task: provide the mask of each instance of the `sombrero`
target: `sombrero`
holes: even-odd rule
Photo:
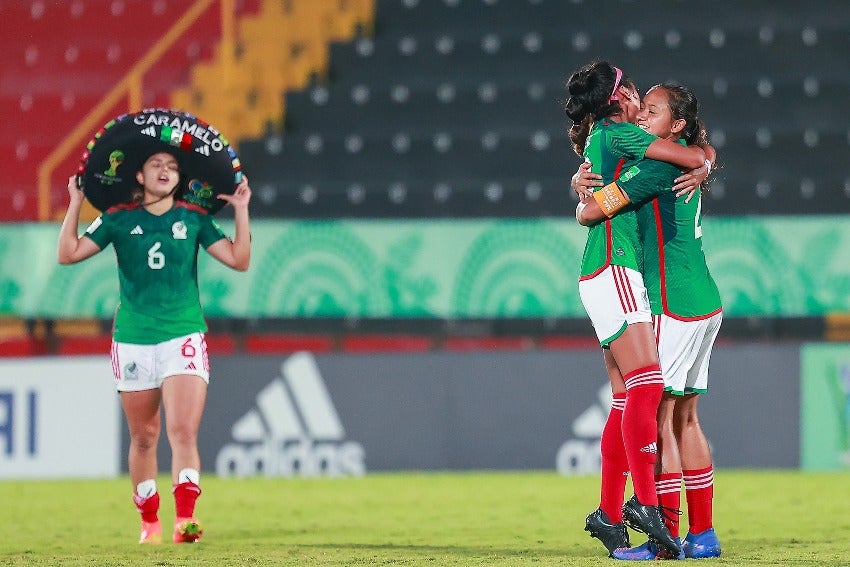
[[[219,194],[232,194],[242,178],[241,163],[225,137],[216,129],[196,116],[180,111],[168,109],[146,109],[139,112],[121,115],[104,125],[87,145],[78,170],[78,179],[85,196],[96,209],[104,211],[113,206],[131,201],[138,186],[135,175],[151,154],[166,151],[176,156],[181,170],[182,198],[215,214],[227,203],[215,196]]]

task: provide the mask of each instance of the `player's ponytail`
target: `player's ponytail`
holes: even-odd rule
[[[570,97],[564,107],[565,114],[573,123],[569,130],[569,135],[574,150],[579,156],[583,155],[585,143],[593,122],[602,118],[619,114],[621,110],[617,94],[619,86],[633,86],[632,82],[617,68],[605,61],[595,61],[584,66],[572,74],[567,81],[567,87]]]

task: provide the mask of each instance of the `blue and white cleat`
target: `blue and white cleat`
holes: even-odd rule
[[[721,547],[719,541],[713,528],[710,528],[698,534],[688,533],[682,543],[682,548],[686,557],[696,559],[718,557],[721,555]]]
[[[632,561],[651,560],[655,560],[658,553],[658,547],[652,541],[648,541],[643,544],[632,548],[622,548],[616,549],[610,554],[614,559]]]
[[[667,550],[659,547],[655,542],[650,540],[641,545],[633,548],[623,548],[614,550],[611,555],[615,559],[632,561],[651,560],[680,559],[685,559],[684,552],[680,552],[678,556],[674,556]],[[676,542],[681,544],[680,538],[676,537]]]

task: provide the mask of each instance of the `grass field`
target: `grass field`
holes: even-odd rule
[[[598,477],[568,478],[542,473],[370,474],[358,479],[224,480],[208,476],[202,479],[204,491],[196,511],[204,523],[205,536],[198,545],[137,546],[138,516],[131,503],[129,480],[0,482],[0,501],[3,505],[0,557],[1,565],[148,565],[163,566],[276,565],[535,565],[613,565],[600,544],[583,531],[584,518],[598,503]],[[723,545],[723,558],[700,561],[707,565],[850,565],[850,474],[816,474],[793,472],[717,471],[715,479],[715,525]],[[173,501],[165,490],[161,515],[164,526],[173,519]],[[633,543],[643,542],[639,534],[632,533]],[[170,484],[163,477],[160,487]]]

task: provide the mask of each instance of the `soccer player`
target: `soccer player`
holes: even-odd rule
[[[657,443],[656,415],[664,387],[652,326],[650,308],[640,269],[642,263],[636,215],[632,210],[613,217],[625,204],[614,180],[631,175],[646,158],[666,161],[688,169],[702,167],[706,153],[698,146],[689,147],[651,135],[633,124],[640,102],[634,83],[609,62],[595,61],[572,73],[567,84],[570,96],[565,111],[573,123],[569,134],[575,152],[592,163],[593,171],[601,175],[605,184],[591,197],[611,218],[590,227],[582,261],[579,292],[601,345],[611,381],[613,402],[602,440],[603,464],[600,508],[587,517],[585,529],[603,542],[609,552],[629,544],[624,521],[647,534],[669,553],[679,555],[681,548],[664,523],[659,510],[654,478]],[[623,506],[623,494],[627,471],[631,471],[635,495]]]
[[[679,177],[679,171],[664,162],[645,163],[640,174],[617,183],[624,193],[624,199],[637,205],[638,224],[643,245],[644,277],[652,308],[654,325],[665,386],[665,392],[658,412],[659,452],[655,479],[660,505],[666,510],[665,521],[673,536],[679,538],[678,520],[682,481],[684,477],[688,507],[689,529],[678,558],[719,557],[721,549],[712,523],[713,467],[708,443],[699,424],[697,406],[699,394],[707,391],[708,366],[712,348],[721,324],[722,310],[718,289],[708,270],[701,242],[701,197],[698,191],[693,198],[678,197],[670,188],[678,181],[692,181],[689,177]],[[707,144],[705,129],[698,117],[698,101],[691,91],[678,85],[662,84],[649,89],[636,119],[639,126],[660,137],[690,144]],[[634,549],[618,549],[613,552],[614,558],[635,560],[670,558],[650,540]],[[584,167],[580,168],[573,180],[580,193],[603,182]],[[582,207],[579,221],[585,224],[607,218],[595,203]],[[653,188],[654,179],[644,174],[667,170],[667,184]],[[654,193],[659,196],[645,199]]]
[[[74,175],[68,180],[69,205],[58,236],[58,263],[72,264],[85,260],[112,244],[116,254],[120,288],[120,303],[115,317],[111,353],[113,372],[130,433],[129,472],[134,489],[133,500],[141,516],[141,543],[162,543],[162,532],[158,514],[160,499],[156,484],[157,464],[156,450],[161,428],[160,407],[165,411],[167,435],[172,455],[172,477],[176,516],[172,540],[177,543],[198,541],[203,529],[194,514],[196,500],[200,494],[200,456],[196,443],[209,381],[209,367],[204,333],[207,329],[200,303],[197,276],[197,256],[199,247],[227,266],[244,272],[250,262],[249,203],[252,191],[244,178],[232,194],[217,195],[235,208],[235,239],[229,240],[205,209],[180,199],[182,187],[178,156],[164,150],[149,155],[134,177],[140,186],[134,202],[109,208],[92,222],[82,237],[78,237],[79,216],[84,196]]]

